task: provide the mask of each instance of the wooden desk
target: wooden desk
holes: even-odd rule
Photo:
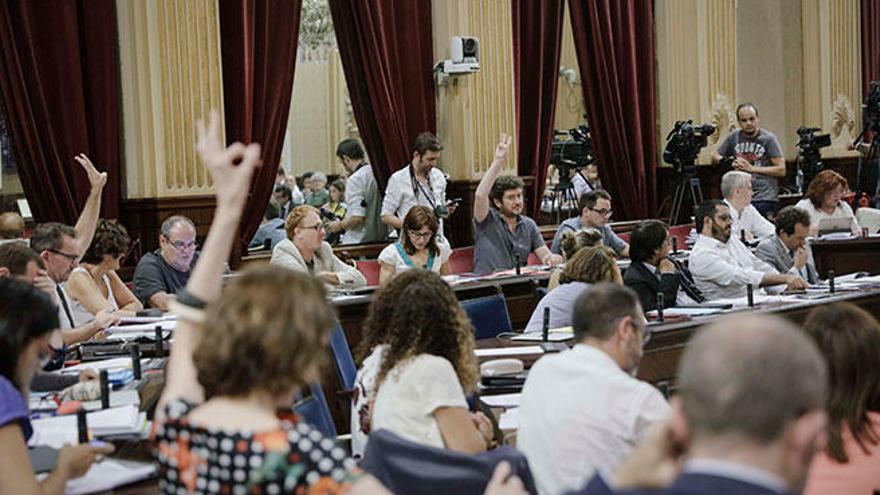
[[[880,274],[880,237],[875,236],[863,239],[841,240],[822,240],[814,241],[810,244],[818,273],[822,278],[826,277],[828,270],[834,270],[836,275],[846,274],[861,271],[866,271],[872,274]]]
[[[801,324],[811,310],[822,305],[845,301],[857,305],[874,315],[880,315],[880,288],[868,291],[840,293],[825,299],[765,306],[749,310],[745,309],[728,313],[693,319],[685,322],[655,325],[650,326],[653,332],[652,338],[645,348],[643,357],[640,363],[637,376],[641,379],[663,388],[674,389],[679,360],[690,337],[701,327],[727,315],[750,311],[761,314],[776,314]],[[477,348],[521,347],[527,345],[537,345],[533,342],[516,342],[505,339],[488,339],[477,342]],[[515,355],[507,356],[522,359],[527,367],[543,355],[537,353],[533,355]],[[491,357],[495,359],[506,357],[502,355]]]

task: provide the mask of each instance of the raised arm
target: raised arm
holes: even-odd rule
[[[81,252],[80,259],[90,245],[92,241],[96,228],[100,212],[102,193],[104,187],[107,181],[107,172],[98,172],[89,158],[84,154],[79,154],[73,158],[82,166],[86,173],[90,184],[90,191],[87,200],[75,226],[76,238],[79,244]]]
[[[511,143],[511,136],[502,133],[495,150],[493,160],[489,168],[481,180],[475,192],[474,209],[474,219],[479,223],[485,219],[489,212],[490,205],[489,194],[496,178],[499,174],[507,159],[508,149]]]
[[[256,144],[245,145],[239,142],[224,148],[219,138],[219,114],[212,110],[207,130],[201,120],[198,124],[197,152],[212,176],[216,193],[216,208],[212,223],[201,254],[185,289],[193,297],[205,303],[216,301],[220,296],[222,274],[236,235],[239,222],[247,197],[252,175],[260,163],[260,146]],[[196,402],[203,401],[203,390],[197,379],[192,357],[200,325],[185,318],[180,318],[175,334],[175,338],[167,373],[167,382],[157,409],[158,414],[164,414],[164,404],[171,400],[181,398]]]

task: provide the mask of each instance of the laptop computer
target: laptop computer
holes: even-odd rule
[[[819,221],[818,228],[818,234],[821,236],[829,234],[844,232],[847,233],[852,233],[853,218],[849,217],[837,217],[833,218],[824,218]]]

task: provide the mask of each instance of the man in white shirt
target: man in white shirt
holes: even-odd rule
[[[436,167],[443,147],[438,138],[432,134],[427,132],[419,135],[413,144],[412,161],[403,168],[391,175],[387,184],[382,209],[382,222],[395,229],[400,230],[405,216],[413,206],[422,205],[432,209],[440,221],[439,234],[443,233],[443,218],[453,213],[458,204],[446,201],[446,175]]]
[[[732,234],[742,240],[743,236],[749,241],[770,236],[774,233],[774,225],[760,214],[756,208],[751,204],[753,193],[751,175],[745,172],[737,170],[733,170],[724,174],[721,181],[721,192],[725,202],[730,209],[730,215],[733,223],[732,228]]]
[[[555,495],[581,487],[598,470],[611,470],[637,444],[652,423],[666,418],[670,413],[669,406],[659,391],[650,385],[633,377],[642,356],[642,347],[650,335],[637,295],[628,288],[613,284],[598,284],[580,295],[575,303],[572,318],[576,345],[568,351],[543,357],[532,367],[522,393],[517,444],[527,457],[540,494]]]
[[[770,265],[756,257],[736,238],[731,236],[732,220],[729,207],[720,200],[708,200],[700,204],[695,214],[696,225],[701,228],[701,234],[689,258],[689,267],[698,288],[708,300],[745,297],[747,290],[747,284],[751,284],[754,288],[785,284],[788,289],[797,290],[806,288],[807,284],[802,278],[791,274],[780,274]]]
[[[380,196],[371,165],[367,162],[364,151],[360,143],[354,139],[346,139],[339,143],[336,154],[348,174],[345,192],[345,201],[348,207],[345,217],[341,220],[329,222],[325,227],[328,233],[344,232],[341,238],[341,244],[353,244],[377,242],[384,240],[387,236],[387,228],[380,220],[379,210]]]

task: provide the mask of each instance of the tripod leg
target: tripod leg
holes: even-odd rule
[[[676,187],[673,197],[672,209],[671,210],[669,220],[670,225],[677,225],[678,223],[681,211],[681,203],[682,203],[685,191],[685,186],[684,182],[680,182]]]

